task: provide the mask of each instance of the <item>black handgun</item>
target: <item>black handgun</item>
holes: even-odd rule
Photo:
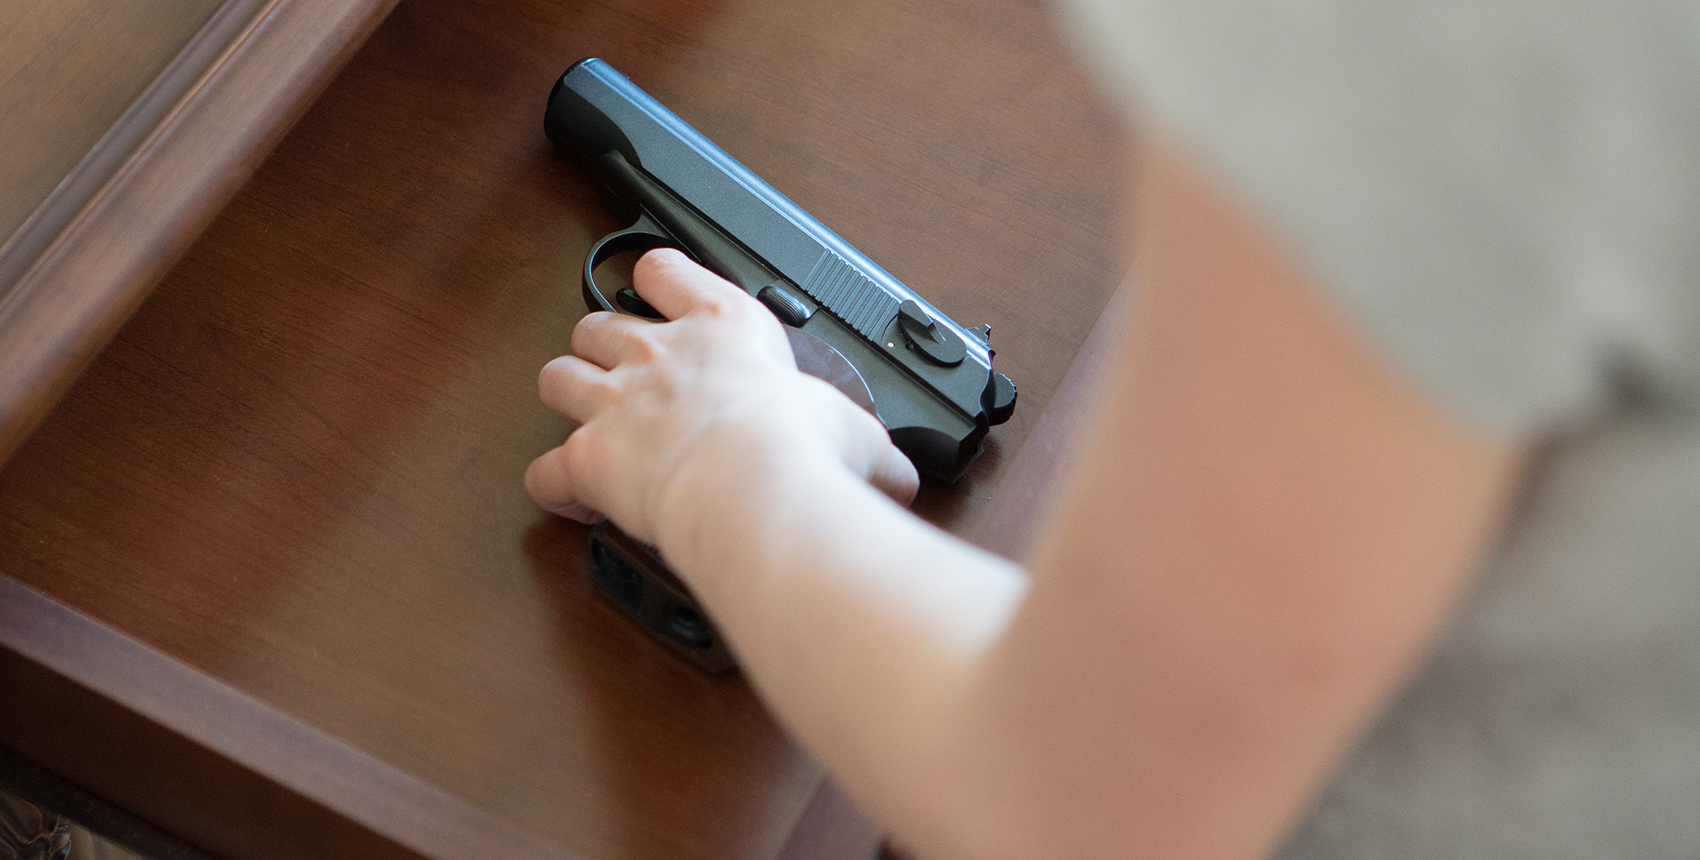
[[[550,95],[544,123],[547,136],[586,168],[616,201],[636,213],[634,225],[600,239],[585,259],[582,278],[585,301],[591,309],[661,318],[634,291],[620,290],[612,302],[594,280],[597,266],[621,253],[673,246],[762,301],[785,325],[800,370],[830,382],[876,416],[920,472],[954,482],[978,455],[989,427],[1009,420],[1017,394],[1009,378],[993,371],[988,326],[971,329],[960,326],[703,136],[603,61],[592,58],[575,63],[559,78]],[[618,548],[633,570],[647,567],[651,559],[632,556],[624,545]],[[677,646],[685,644],[654,623],[645,623]],[[615,557],[605,540],[593,559]],[[598,584],[618,602],[624,603],[599,573]],[[688,655],[705,641],[693,631]]]

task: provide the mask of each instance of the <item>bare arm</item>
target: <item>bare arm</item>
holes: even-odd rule
[[[772,706],[865,805],[929,858],[1154,856],[1245,859],[1265,853],[1432,640],[1495,526],[1516,473],[1516,451],[1468,433],[1432,409],[1358,343],[1261,231],[1178,160],[1148,148],[1139,165],[1138,298],[1102,379],[1098,408],[1080,432],[1076,460],[1029,567],[1030,577],[913,519],[872,486],[905,501],[914,486],[876,427],[793,373],[754,360],[756,391],[727,378],[681,387],[674,378],[716,354],[717,325],[762,328],[761,312],[743,317],[735,290],[682,267],[646,262],[638,287],[677,322],[660,326],[588,317],[578,365],[544,371],[544,399],[588,425],[532,467],[527,483],[542,504],[566,512],[586,502],[657,545],[700,594]],[[678,432],[659,432],[637,402],[652,402]]]

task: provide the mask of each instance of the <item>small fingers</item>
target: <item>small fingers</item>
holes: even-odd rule
[[[820,416],[837,415],[838,419],[827,425],[839,427],[836,433],[842,433],[839,450],[850,468],[864,477],[873,487],[905,507],[912,503],[919,490],[919,476],[913,462],[894,445],[881,422],[831,385],[817,378],[807,378],[807,389],[824,401],[815,414]]]
[[[545,452],[529,465],[524,476],[524,484],[529,495],[541,507],[553,513],[587,524],[594,524],[604,519],[603,515],[591,508],[578,498],[572,485],[571,474],[567,467],[568,456],[566,446],[562,445]]]
[[[595,312],[584,316],[574,328],[571,338],[571,347],[575,356],[606,370],[611,370],[639,350],[647,349],[650,328],[659,324],[633,316],[603,312]]]
[[[539,372],[538,387],[540,399],[550,409],[580,424],[587,422],[597,414],[614,398],[615,394],[608,371],[575,356],[562,356],[551,361]]]
[[[704,268],[676,249],[664,248],[648,252],[638,262],[633,271],[633,285],[640,296],[670,320],[678,320],[700,305],[730,301],[748,300],[748,295],[741,289]]]
[[[919,475],[912,462],[896,448],[888,445],[872,465],[868,479],[873,486],[902,506],[907,507],[914,501],[919,489]]]

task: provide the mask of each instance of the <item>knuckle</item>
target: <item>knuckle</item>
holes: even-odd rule
[[[718,319],[726,317],[731,310],[725,296],[713,293],[709,293],[698,297],[692,309],[692,313],[701,316]]]
[[[568,473],[576,477],[582,477],[590,466],[598,460],[597,450],[599,441],[595,432],[589,424],[574,430],[568,437],[562,447],[562,464]]]
[[[618,399],[621,392],[621,386],[617,377],[611,374],[603,374],[602,376],[582,381],[581,393],[600,403],[608,403]]]
[[[661,334],[654,329],[658,327],[651,327],[641,331],[631,334],[627,339],[622,351],[628,358],[644,362],[652,362],[663,358],[668,352]]]
[[[760,324],[764,316],[771,317],[767,310],[740,290],[733,288],[704,297],[698,306],[704,314],[713,318],[742,325]]]

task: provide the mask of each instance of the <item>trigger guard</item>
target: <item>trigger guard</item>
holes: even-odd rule
[[[660,248],[680,248],[676,241],[652,228],[645,218],[629,229],[607,235],[597,242],[585,259],[582,277],[584,299],[589,309],[618,313],[619,309],[600,289],[594,280],[594,271],[601,263],[618,254],[636,251],[646,252]]]

